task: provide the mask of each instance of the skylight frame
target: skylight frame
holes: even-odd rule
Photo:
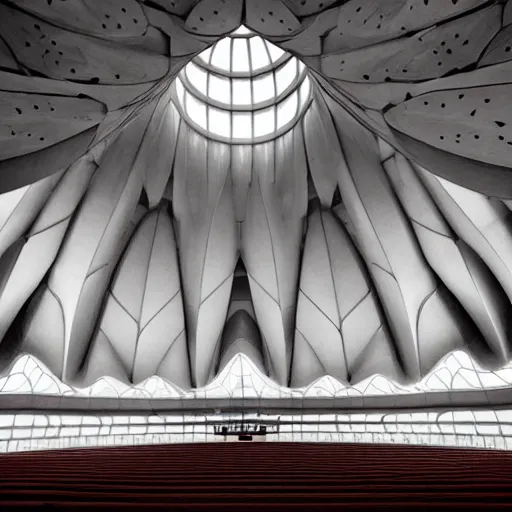
[[[242,34],[233,33],[206,50],[206,57],[197,56],[180,71],[172,86],[171,92],[175,99],[174,103],[186,123],[196,131],[207,138],[230,144],[257,144],[278,138],[295,126],[311,103],[312,99],[311,83],[304,85],[309,79],[306,66],[296,58],[246,29]],[[249,71],[233,70],[234,47],[244,40]],[[268,65],[254,69],[252,49],[255,45],[250,43],[256,39],[261,40],[260,53],[264,48],[267,58],[259,58],[259,62],[269,61]],[[293,117],[280,124],[282,104],[290,101],[296,101],[297,108]],[[258,82],[267,76],[269,91],[266,97],[255,99],[258,95]],[[187,104],[206,104],[206,120],[202,108],[198,118],[192,110],[187,109]],[[212,94],[212,83],[224,81],[224,95]],[[221,68],[219,57],[216,52],[220,44],[225,56],[225,65]],[[226,112],[231,116],[230,121],[219,124],[220,115],[224,117]],[[236,101],[236,89],[243,90],[243,101]],[[283,85],[278,75],[290,68]],[[265,130],[262,123],[265,118],[269,121]],[[214,115],[219,118],[214,123],[209,119]],[[194,83],[195,74],[200,78],[200,82]],[[245,79],[248,83],[248,87],[241,87]],[[193,72],[189,71],[188,66],[193,66]],[[281,82],[281,90],[277,93]],[[187,99],[189,95],[194,99]]]

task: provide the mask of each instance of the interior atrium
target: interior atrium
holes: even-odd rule
[[[267,441],[359,442],[512,449],[512,0],[1,0],[0,9],[0,453],[73,447],[216,441],[237,425]]]

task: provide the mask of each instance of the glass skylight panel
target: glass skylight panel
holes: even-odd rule
[[[254,114],[254,137],[258,137],[266,135],[275,132],[275,105],[269,108],[261,111],[256,111]]]
[[[236,29],[236,30],[232,32],[232,35],[247,35],[252,34],[252,31],[243,25],[242,25]]]
[[[263,101],[269,100],[275,97],[275,86],[273,74],[266,74],[256,78],[253,81],[253,101],[255,105]]]
[[[181,112],[189,116],[191,121],[214,138],[224,142],[245,143],[256,137],[260,143],[265,136],[270,140],[276,131],[289,126],[291,121],[307,107],[310,96],[310,85],[305,72],[305,65],[294,57],[253,33],[245,27],[240,27],[230,35],[220,40],[190,63],[180,73],[176,80],[177,102]]]
[[[185,91],[183,84],[179,77],[177,77],[176,80],[176,91],[178,100],[181,105],[184,105],[184,101]]]
[[[214,46],[210,46],[210,47],[201,52],[198,57],[203,63],[208,64],[210,63],[210,60],[211,56]]]
[[[233,105],[251,105],[253,101],[251,94],[251,80],[245,79],[232,79],[232,93]]]
[[[213,107],[209,107],[208,128],[209,131],[223,137],[229,138],[231,135],[231,114],[227,111],[218,109]]]
[[[237,38],[233,40],[232,70],[230,71],[235,72],[250,72],[250,64],[249,57],[247,40],[244,38]]]
[[[207,73],[193,62],[190,62],[190,64],[186,66],[186,75],[190,83],[200,92],[205,95],[207,94]]]
[[[190,93],[186,93],[185,97],[185,101],[186,111],[190,118],[202,128],[207,130],[207,124],[206,105],[198,100],[192,95]]]
[[[275,62],[284,55],[285,52],[281,49],[271,43],[265,41],[265,43],[268,49],[272,62]]]
[[[277,106],[278,113],[277,122],[277,127],[278,129],[283,127],[293,120],[297,112],[298,104],[298,95],[295,90],[290,96]]]
[[[231,67],[231,46],[232,38],[224,38],[219,41],[214,47],[210,63],[213,66],[226,71],[229,72]]]
[[[241,113],[233,113],[232,120],[232,132],[234,138],[245,139],[252,139],[252,114],[247,112],[243,112]]]
[[[310,96],[311,90],[311,85],[309,80],[305,79],[302,83],[299,90],[300,100],[300,107],[302,107],[308,100]]]
[[[276,89],[277,87],[276,95],[278,96],[284,92],[293,82],[298,76],[297,63],[297,59],[290,59],[287,63],[276,71]]]
[[[250,47],[252,66],[253,72],[266,67],[270,65],[270,60],[269,55],[264,42],[260,37],[252,37],[249,41]]]
[[[221,102],[229,106],[231,102],[231,90],[230,83],[229,79],[210,74],[209,82],[208,95],[211,99]]]

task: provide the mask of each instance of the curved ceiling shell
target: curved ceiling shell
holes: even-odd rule
[[[156,378],[173,385],[174,392],[213,386],[241,352],[260,379],[307,392],[317,383],[330,378],[345,390],[384,378],[392,394],[401,389],[425,390],[424,382],[470,387],[485,380],[481,388],[509,386],[512,281],[512,176],[510,8],[510,2],[401,0],[326,2],[214,0],[185,2],[113,0],[93,11],[90,0],[40,3],[19,0],[0,5],[0,15],[12,22],[0,28],[0,242],[0,357],[7,375],[1,385],[10,390],[21,361],[39,359],[54,380],[81,390],[110,377],[130,389]],[[452,372],[460,380],[442,378],[451,359],[465,362]]]

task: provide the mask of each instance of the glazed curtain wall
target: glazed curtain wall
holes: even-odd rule
[[[203,443],[222,442],[239,439],[237,435],[225,436],[218,434],[224,426],[232,432],[243,431],[256,432],[262,427],[266,428],[265,441],[270,443],[291,442],[415,445],[460,448],[486,448],[512,451],[512,410],[505,408],[493,411],[482,408],[463,408],[452,410],[421,412],[398,410],[385,413],[364,413],[358,412],[330,413],[299,411],[283,413],[277,404],[276,411],[265,413],[258,412],[202,413],[191,411],[181,413],[139,413],[135,415],[129,412],[88,414],[80,411],[73,413],[20,413],[0,415],[0,453],[117,446],[164,445],[186,443]],[[263,439],[255,434],[254,440]]]

